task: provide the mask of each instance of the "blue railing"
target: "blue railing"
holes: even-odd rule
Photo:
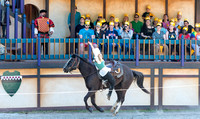
[[[149,61],[159,60],[168,61],[181,61],[182,67],[185,61],[198,60],[200,59],[199,53],[199,49],[200,41],[194,40],[161,40],[155,39],[157,40],[147,39],[108,39],[91,39],[90,41],[97,45],[101,49],[103,56],[105,60],[110,59],[135,61],[138,67],[140,60]],[[7,53],[0,55],[0,60],[38,60],[61,59],[68,59],[73,54],[78,54],[82,57],[89,58],[93,57],[88,47],[85,47],[89,39],[72,39],[68,38],[64,39],[65,38],[56,39],[50,38],[52,39],[0,39],[0,43],[4,45]],[[80,52],[81,46],[83,46],[84,52],[82,53]]]

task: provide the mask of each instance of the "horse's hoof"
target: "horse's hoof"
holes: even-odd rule
[[[115,112],[114,114],[113,112],[113,116],[116,116],[118,112]]]
[[[93,111],[93,107],[92,109],[91,107],[87,109],[88,111],[92,113]]]
[[[104,109],[100,108],[96,110],[100,111],[98,112],[104,112]]]

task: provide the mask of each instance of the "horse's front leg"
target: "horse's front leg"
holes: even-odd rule
[[[92,113],[93,111],[93,109],[89,106],[88,105],[87,101],[89,97],[90,97],[96,93],[94,92],[90,92],[90,90],[84,98],[85,105],[87,110]]]
[[[91,96],[91,102],[96,109],[101,112],[104,112],[104,110],[98,106],[96,105],[95,100],[95,94]]]

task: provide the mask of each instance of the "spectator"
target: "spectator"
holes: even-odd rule
[[[129,22],[125,22],[124,27],[122,33],[122,39],[131,39],[133,35],[133,32],[130,28],[129,30],[129,25],[130,23]]]
[[[169,40],[178,40],[178,34],[175,27],[175,23],[174,22],[170,22],[169,29],[167,33],[166,34],[166,38]],[[179,45],[176,45],[176,54],[178,54]],[[171,45],[171,52],[170,50],[171,54],[174,50],[174,45]],[[169,48],[169,45],[168,46]]]
[[[75,27],[79,24],[81,16],[80,12],[77,11],[77,5],[75,5]],[[69,29],[71,32],[71,13],[69,13],[68,18],[68,23]]]
[[[114,31],[114,22],[109,22],[109,28],[106,33],[106,39],[109,39],[107,40],[112,39],[118,39],[118,33],[115,29]],[[109,43],[109,53],[110,55],[112,51],[112,45],[114,45],[113,48],[114,46],[115,48],[115,43]],[[108,46],[107,48],[108,44],[106,42],[104,46],[105,46],[105,52],[103,53],[107,54],[108,52]]]
[[[94,32],[96,40],[97,39],[102,39],[103,37],[103,31],[101,29],[102,24],[99,22],[97,22],[96,27]]]
[[[143,13],[142,17],[144,20],[145,23],[146,17],[150,17],[151,20],[154,16],[151,12],[151,7],[152,6],[148,5],[146,7],[146,11],[147,12]]]
[[[85,16],[81,16],[80,20],[80,24],[77,25],[75,29],[76,37],[77,38],[79,38],[79,34],[78,34],[81,29],[85,28],[85,23],[84,25],[85,21]]]
[[[99,14],[97,19],[94,23],[94,26],[96,26],[97,22],[100,22],[103,17],[103,15],[101,14]]]
[[[117,18],[115,18],[115,20],[114,24],[115,22],[114,27],[114,31],[115,29],[118,33],[119,39],[121,39],[121,35],[122,29],[120,26],[119,19]]]
[[[128,14],[124,14],[124,17],[122,22],[120,26],[123,28],[125,24],[125,22],[129,22],[129,19]]]
[[[0,43],[0,55],[3,55],[8,52],[5,50],[5,46],[4,45]]]
[[[136,34],[138,34],[140,38],[140,35],[143,24],[140,20],[139,22],[139,17],[140,17],[139,13],[135,13],[134,17],[134,21],[131,22],[131,28],[133,29],[134,33],[133,34],[133,38],[136,39]]]
[[[181,29],[184,25],[184,22],[180,19],[182,19],[182,12],[179,11],[177,14],[177,19],[176,26],[175,27],[179,29],[179,33]]]
[[[90,29],[94,29],[94,24],[93,24],[89,14],[86,14],[86,20],[89,20],[90,22]]]
[[[146,17],[145,22],[145,23],[142,28],[141,31],[141,35],[142,39],[151,39],[152,38],[152,34],[153,34],[155,30],[153,26],[151,26],[151,24],[150,17]]]
[[[115,16],[116,15],[112,14],[110,16],[110,22],[114,22]]]
[[[161,30],[165,35],[167,32],[167,28],[166,30],[163,26],[161,29]],[[158,19],[158,23],[161,23],[161,25],[163,25],[162,22],[162,19]],[[155,31],[157,31],[157,27],[155,27]]]
[[[184,40],[190,40],[190,35],[188,33],[188,28],[187,27],[183,27],[182,31],[183,32],[179,34],[179,39],[183,38],[182,37],[183,35]]]
[[[163,23],[162,21],[163,28],[168,29],[170,24],[169,21],[168,15],[166,14],[164,14],[163,19]]]
[[[184,28],[185,26],[188,30],[189,35],[190,34],[194,31],[193,26],[189,25],[189,20],[188,19],[184,19]],[[183,27],[181,28],[181,32],[182,34]]]
[[[129,22],[125,22],[124,27],[122,33],[122,39],[127,39],[131,40],[131,39],[133,36],[133,31],[130,29],[129,28],[130,23]],[[129,49],[129,43],[125,43],[125,53],[127,53]]]
[[[99,22],[102,24],[101,30],[103,31],[103,39],[107,38],[105,37],[106,35],[106,33],[108,29],[108,24],[105,19],[103,19]]]
[[[152,34],[153,34],[155,30],[153,26],[151,26],[151,24],[150,17],[146,17],[145,22],[145,23],[142,28],[141,31],[141,35],[142,39],[152,39]],[[148,52],[149,45],[147,44],[145,44],[145,54],[149,53]],[[143,53],[144,49],[140,49],[140,52]],[[141,44],[140,47],[143,48],[143,44]],[[153,54],[153,51],[151,50],[150,53],[151,54]],[[151,48],[152,49],[152,45],[150,45],[150,50]]]
[[[152,36],[154,40],[167,40],[164,38],[166,38],[164,33],[161,31],[162,25],[163,24],[159,23],[157,25],[157,31],[154,32]],[[161,43],[160,45],[156,43],[155,48],[155,55],[158,55],[158,52],[161,51],[162,53],[162,46],[164,49],[164,54],[167,55],[168,55],[168,46],[165,44]],[[159,60],[154,60],[157,61],[161,61]],[[167,61],[165,60],[164,60],[162,61]]]
[[[46,17],[46,15],[47,11],[45,10],[41,10],[40,12],[40,16],[36,19],[35,20],[34,25],[35,23],[34,35],[35,33],[35,38],[39,38],[38,37],[39,34],[40,38],[50,38],[48,37],[54,33],[54,28],[55,26],[52,20]],[[44,54],[48,54],[48,49],[49,51],[48,44],[49,43],[45,43],[45,49],[44,47],[44,43],[42,43],[43,48],[43,52],[45,50]]]
[[[200,40],[200,24],[198,23],[195,24],[195,31],[191,34],[191,40]],[[200,44],[197,44],[195,45],[195,43],[192,44],[192,48],[193,48],[193,50],[195,51],[196,56],[199,56],[200,54],[199,54],[199,48],[200,46],[199,46]],[[195,48],[195,47],[197,47]],[[196,50],[195,50],[196,49]]]
[[[85,23],[85,28],[80,30],[79,33],[79,38],[84,39],[94,39],[95,38],[94,31],[91,29],[89,29],[90,25],[90,21],[88,20],[86,20]],[[84,48],[88,46],[88,43],[85,43],[85,47],[83,43],[80,43],[80,53],[83,54],[84,50]]]
[[[158,23],[159,18],[158,20],[157,16],[155,19],[154,17],[153,26],[155,28],[156,28]]]

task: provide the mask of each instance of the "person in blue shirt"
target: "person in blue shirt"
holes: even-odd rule
[[[94,32],[95,31],[89,28],[90,26],[90,22],[91,21],[87,20],[85,22],[85,28],[81,29],[79,32],[79,38],[82,39],[94,39],[95,37]],[[80,43],[80,52],[82,55],[84,51],[84,47],[86,47],[88,46],[88,43],[85,43],[85,46],[84,45],[83,43]],[[96,45],[95,43],[94,45]]]
[[[77,12],[77,6],[75,6],[75,27],[79,24],[81,16],[81,13],[79,12]],[[68,18],[68,24],[70,32],[71,32],[71,13],[69,13]]]
[[[115,22],[114,27],[114,31],[115,29],[118,33],[118,38],[121,38],[122,28],[121,26],[120,28],[119,18],[115,18],[115,20],[114,24]]]
[[[118,33],[115,29],[114,31],[114,22],[109,22],[109,28],[106,32],[106,39],[109,39],[107,40],[112,39],[118,39]],[[114,43],[109,43],[109,54],[111,54],[113,48],[113,44],[115,48],[116,44]],[[108,43],[105,43],[104,48],[105,46],[105,50],[104,53],[107,54],[108,52]]]

